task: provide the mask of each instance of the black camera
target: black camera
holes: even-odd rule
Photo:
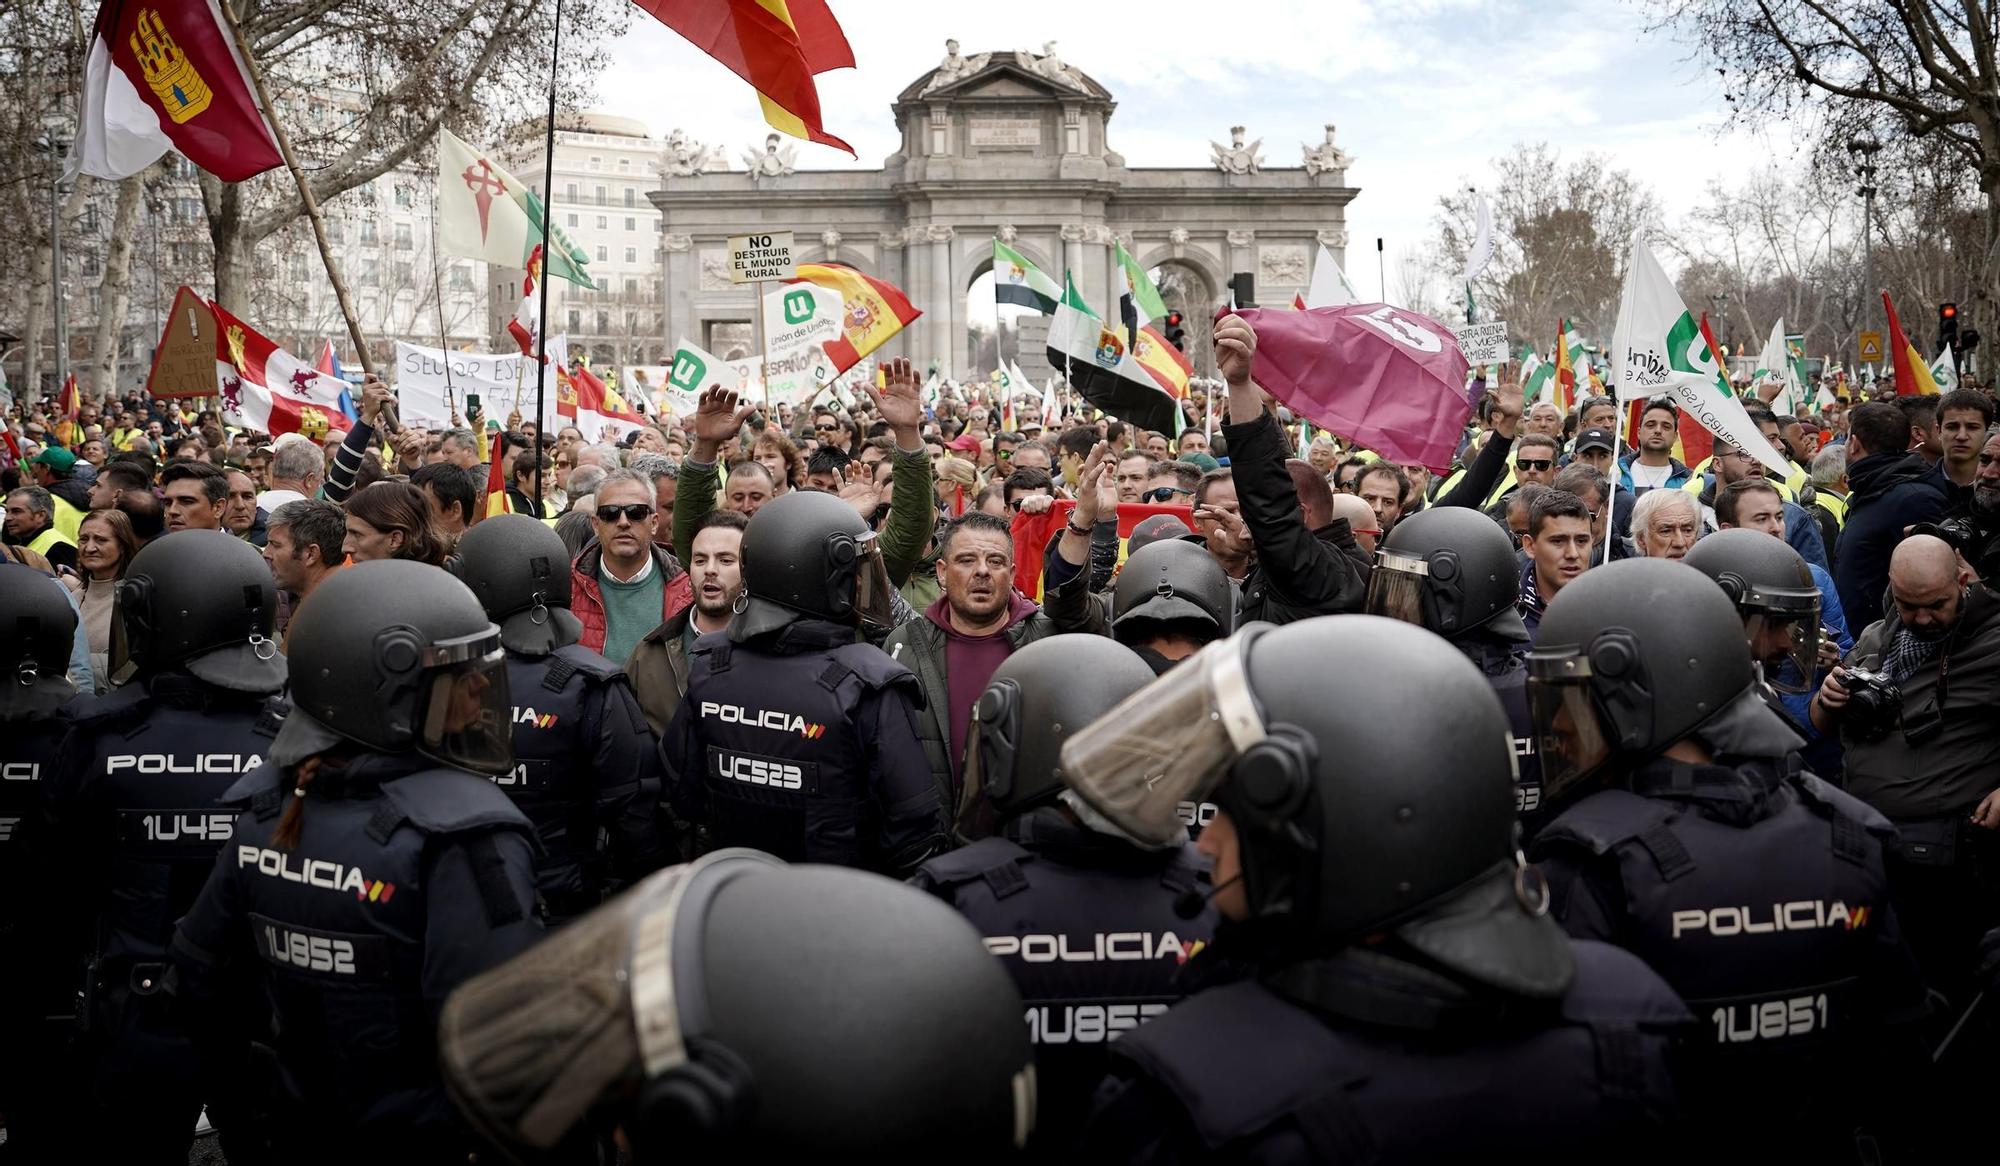
[[[1841,683],[1849,692],[1850,698],[1843,715],[1843,728],[1861,741],[1870,743],[1882,740],[1897,727],[1902,709],[1902,695],[1897,684],[1884,673],[1849,667]]]
[[[1931,522],[1916,524],[1911,529],[1911,535],[1931,535],[1944,541],[1960,554],[1969,558],[1976,557],[1980,541],[1978,528],[1971,518],[1966,516],[1958,516]]]

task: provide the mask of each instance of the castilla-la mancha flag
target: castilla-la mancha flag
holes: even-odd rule
[[[253,87],[216,0],[102,0],[87,59],[77,136],[67,170],[115,181],[140,172],[172,148],[196,165],[228,182],[239,182],[283,164],[275,136],[254,98]]]

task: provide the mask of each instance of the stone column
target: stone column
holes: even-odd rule
[[[951,267],[951,251],[955,234],[951,226],[933,225],[927,229],[932,248],[932,271],[931,278],[933,307],[929,314],[932,320],[931,341],[932,356],[939,362],[940,375],[951,376],[955,357],[954,328],[956,309]]]
[[[692,298],[697,285],[698,273],[692,252],[692,235],[668,233],[662,237],[662,246],[665,252],[662,276],[662,297],[665,333],[664,340],[670,354],[684,336],[698,344],[702,341],[692,321]]]
[[[1079,292],[1085,277],[1083,251],[1083,245],[1086,234],[1085,228],[1079,224],[1071,224],[1060,227],[1060,236],[1064,245],[1064,265],[1067,271],[1073,274],[1079,285]]]

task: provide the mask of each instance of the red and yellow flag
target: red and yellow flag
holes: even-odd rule
[[[1184,354],[1170,344],[1153,328],[1148,326],[1140,329],[1132,354],[1145,371],[1155,379],[1165,391],[1178,400],[1186,398],[1193,367]]]
[[[1884,291],[1882,296],[1889,327],[1889,344],[1898,396],[1923,395],[1936,395],[1940,392],[1928,366],[1914,348],[1903,331],[1888,293]]]
[[[852,51],[825,0],[633,0],[642,8],[753,86],[758,93],[766,122],[780,132],[855,153],[851,145],[823,130],[815,75],[835,69],[855,67]]]
[[[1576,405],[1576,384],[1575,371],[1570,359],[1567,343],[1568,332],[1566,319],[1560,320],[1555,348],[1555,367],[1553,392],[1555,403],[1566,413]]]
[[[806,282],[838,292],[843,299],[841,338],[825,342],[824,348],[834,364],[836,375],[849,369],[922,315],[898,288],[843,264],[799,264],[794,282]]]

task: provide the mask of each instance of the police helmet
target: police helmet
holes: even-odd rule
[[[1060,748],[1069,736],[1153,680],[1153,671],[1132,649],[1098,634],[1065,634],[1044,638],[1014,651],[999,665],[973,709],[965,760],[965,782],[959,817],[959,835],[970,840],[991,832],[985,806],[1001,817],[1013,816],[1053,799],[1063,786],[1060,770]]]
[[[1273,627],[1257,623],[1207,648],[1071,737],[1061,752],[1065,778],[1090,804],[1135,838],[1160,845],[1184,836],[1178,803],[1214,801],[1237,831],[1251,927],[1285,952],[1324,952],[1386,931],[1461,975],[1507,992],[1541,998],[1560,996],[1573,976],[1573,955],[1547,911],[1546,893],[1517,851],[1514,751],[1507,717],[1486,679],[1464,654],[1436,636],[1398,620],[1335,615]]]
[[[571,611],[571,563],[565,544],[551,527],[527,515],[507,514],[490,517],[469,528],[457,543],[457,557],[450,561],[455,573],[471,589],[490,619],[498,624],[504,647],[531,656],[544,656],[578,641],[583,627]]]
[[[732,640],[740,641],[780,628],[803,617],[886,630],[892,625],[889,582],[876,535],[854,509],[834,495],[820,491],[794,490],[760,508],[744,532],[741,550],[744,607],[728,629]]]
[[[1033,1129],[1034,1071],[1017,989],[968,924],[945,903],[880,875],[830,866],[788,866],[763,853],[727,849],[657,874],[516,958],[460,986],[446,1002],[438,1030],[446,1088],[474,1128],[517,1159],[533,1159],[563,1145],[589,1117],[603,1115],[622,1124],[638,1162],[693,1160],[725,1154],[783,1154],[873,1162],[933,1161],[942,1145],[957,1159],[994,1160],[1020,1149]]]
[[[1143,640],[1158,629],[1147,624],[1170,623],[1199,626],[1198,640],[1204,643],[1233,631],[1235,598],[1229,577],[1206,548],[1177,539],[1154,542],[1131,554],[1118,574],[1113,593],[1113,635],[1126,643]]]
[[[1760,531],[1738,528],[1719,531],[1697,541],[1681,562],[1710,577],[1735,604],[1742,619],[1745,638],[1768,683],[1780,692],[1801,693],[1812,690],[1820,643],[1821,594],[1803,558],[1783,540]]]
[[[137,677],[179,667],[215,687],[259,695],[278,692],[286,683],[287,663],[273,637],[278,599],[269,566],[255,547],[222,531],[187,530],[157,538],[139,551],[116,586],[109,665],[115,678],[129,665]]]
[[[1583,788],[1586,781],[1647,760],[1690,735],[1735,702],[1755,682],[1750,653],[1736,608],[1714,583],[1681,562],[1651,558],[1621,560],[1592,569],[1565,585],[1548,605],[1528,659],[1528,695],[1541,747],[1544,794],[1552,802]]]
[[[17,721],[46,716],[77,693],[67,673],[79,617],[62,591],[62,584],[39,570],[0,560],[0,720]]]
[[[1398,521],[1378,547],[1366,603],[1366,611],[1417,624],[1453,640],[1480,628],[1498,638],[1519,642],[1529,639],[1517,606],[1520,568],[1513,542],[1497,523],[1479,512],[1463,507],[1432,507]]]
[[[416,752],[445,764],[487,774],[504,774],[512,768],[510,701],[500,635],[468,588],[446,571],[410,560],[381,560],[347,566],[320,583],[293,616],[288,634],[293,673],[290,695],[294,706],[273,744],[271,758],[287,766],[346,742],[384,753]]]

